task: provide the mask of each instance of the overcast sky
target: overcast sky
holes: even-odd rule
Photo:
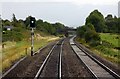
[[[0,3],[0,14],[1,14],[3,19],[7,19],[11,20],[12,19],[12,15],[13,13],[15,14],[17,19],[24,19],[24,21],[26,17],[30,15],[36,17],[36,19],[41,19],[45,21],[52,22],[50,23],[60,22],[68,26],[73,27],[77,27],[83,25],[85,22],[86,17],[88,16],[90,12],[96,9],[97,9],[105,16],[107,16],[107,14],[111,14],[117,16],[118,16],[118,1],[120,0],[10,0],[1,0]]]

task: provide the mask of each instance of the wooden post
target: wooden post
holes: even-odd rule
[[[25,48],[25,52],[27,56],[27,48]]]
[[[2,44],[2,48],[6,47],[5,46],[5,44]]]

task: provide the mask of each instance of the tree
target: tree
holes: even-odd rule
[[[21,19],[19,20],[18,21],[19,27],[26,29],[25,28],[25,24],[23,20]]]
[[[86,19],[86,21],[85,25],[87,25],[89,23],[93,24],[95,28],[96,32],[106,32],[107,27],[106,27],[104,18],[102,14],[97,10],[94,10],[94,11],[90,13],[90,14]]]
[[[6,30],[2,36],[3,38],[2,42],[3,40],[4,42],[7,41],[20,41],[27,38],[28,40],[29,36],[28,34],[27,36],[28,29],[30,29],[29,25],[30,27],[30,19],[32,16],[25,17],[27,18],[24,20],[21,19],[17,20],[15,16],[15,14],[13,14],[12,21],[11,23],[9,20],[2,20],[2,25],[5,26],[10,26],[11,25],[12,26],[13,24],[13,29],[9,31],[10,30]],[[37,20],[36,21],[36,28],[37,32],[40,31],[51,35],[64,34],[62,33],[65,28],[65,26],[63,24],[59,23],[52,24],[46,21],[47,22],[43,22],[43,20],[39,19]]]
[[[80,38],[84,38],[84,34],[86,31],[86,26],[81,26],[77,28],[77,36],[82,37]]]
[[[25,23],[27,29],[30,25],[30,17],[32,16],[28,16],[27,18],[26,16]]]
[[[90,31],[86,31],[84,35],[85,35],[85,40],[87,43],[91,43],[89,44],[95,46],[98,45],[100,42],[100,36],[97,34],[99,33],[97,33],[93,30],[88,30]]]
[[[80,38],[84,38],[86,42],[87,44],[88,42],[91,46],[95,46],[99,44],[100,44],[100,40],[101,40],[99,35],[95,30],[94,26],[92,24],[88,23],[88,24],[77,28],[77,34]]]
[[[3,21],[2,19],[2,25],[5,26],[11,26],[12,25],[10,21],[9,20],[5,20]]]
[[[118,28],[117,26],[118,32],[119,34],[120,32],[120,18],[118,18],[117,20]]]
[[[46,22],[44,22],[44,27],[46,32],[50,34],[53,34],[52,27],[52,25],[50,23]]]
[[[13,15],[13,22],[17,22],[17,20],[14,13]]]
[[[12,21],[13,26],[16,27],[17,21],[16,16],[15,18],[15,14],[13,14]]]
[[[95,31],[94,25],[90,23],[89,23],[85,26],[89,27],[90,30],[94,30]]]
[[[44,24],[43,20],[40,19],[36,21],[36,29],[40,31],[44,32],[45,28],[44,29]]]
[[[56,33],[61,34],[64,32],[65,28],[66,27],[62,24],[57,22],[58,23],[52,24],[55,29],[56,29]]]
[[[112,15],[109,14],[109,16],[108,14],[106,18],[105,16],[105,23],[108,28],[108,32],[113,33],[118,33],[119,32],[118,27],[118,21],[116,15],[113,19]]]

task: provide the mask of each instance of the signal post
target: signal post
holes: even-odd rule
[[[31,33],[31,56],[33,56],[34,50],[34,34],[35,22],[35,18],[34,17],[30,17],[30,21]]]

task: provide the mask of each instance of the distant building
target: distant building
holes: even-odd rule
[[[118,3],[118,16],[120,19],[120,0]]]
[[[6,32],[8,30],[9,31],[13,29],[13,26],[4,26],[3,28]]]

